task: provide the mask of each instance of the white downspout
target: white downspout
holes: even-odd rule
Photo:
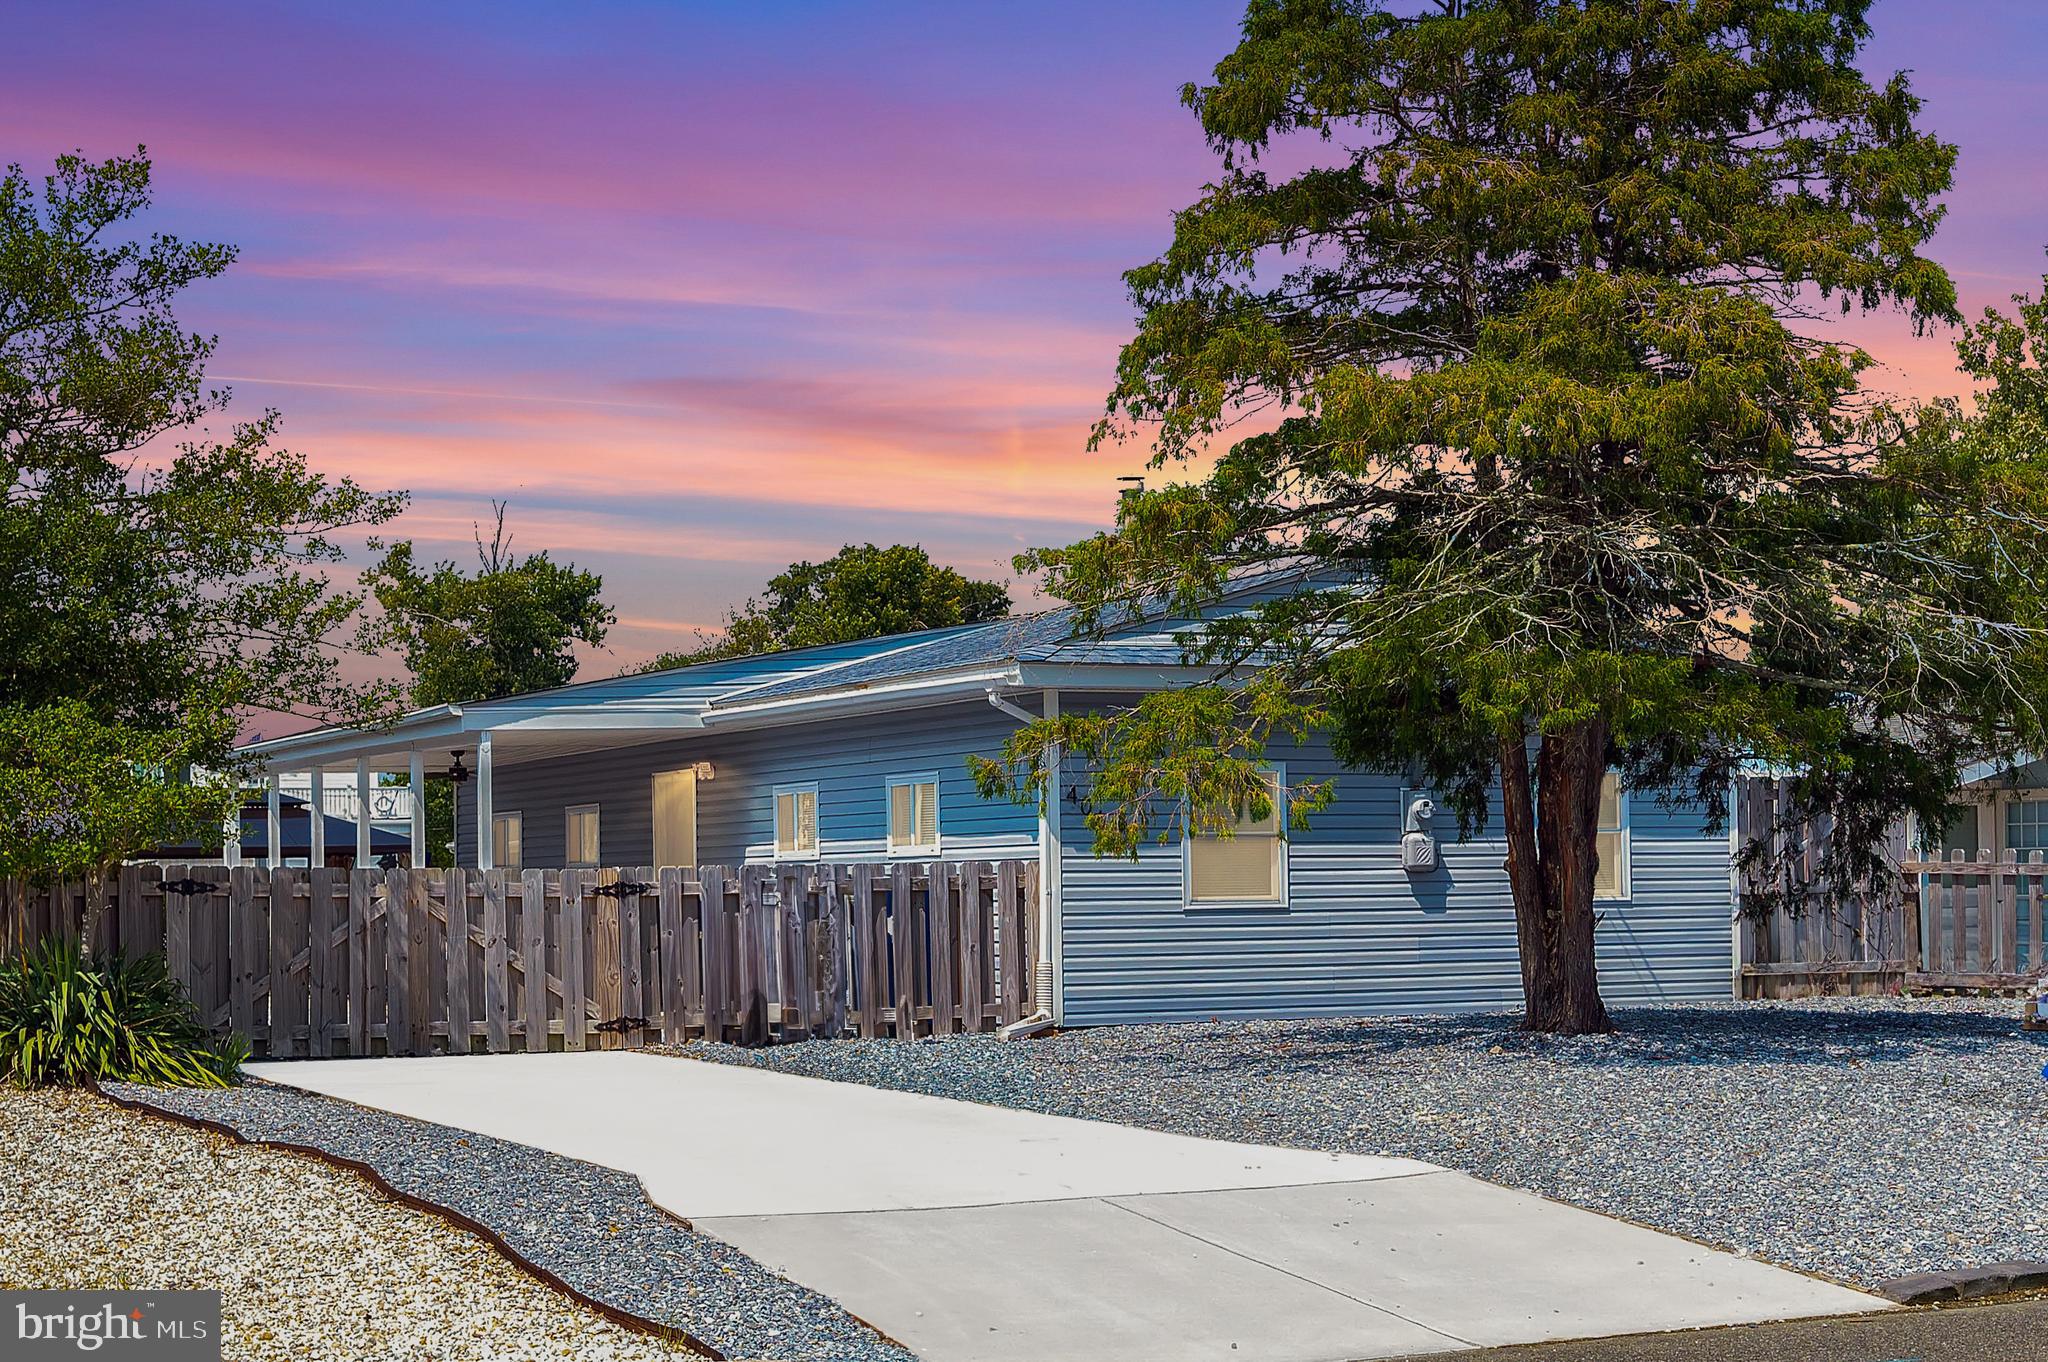
[[[1059,908],[1061,748],[1056,742],[1047,748],[1046,759],[1049,769],[1039,815],[1038,834],[1041,900],[1034,992],[1040,1006],[1031,1014],[998,1030],[999,1039],[1016,1040],[1043,1032],[1057,1024],[1057,937],[1060,926]],[[987,695],[992,706],[1024,723],[1038,722],[1038,718],[990,688]],[[1049,688],[1043,691],[1046,719],[1058,718],[1058,692]]]

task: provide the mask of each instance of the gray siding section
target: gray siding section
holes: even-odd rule
[[[1522,1002],[1514,919],[1497,835],[1457,844],[1452,819],[1439,819],[1444,866],[1432,875],[1411,877],[1400,868],[1401,789],[1397,780],[1339,769],[1324,750],[1274,751],[1291,781],[1336,777],[1339,800],[1288,844],[1290,901],[1283,907],[1236,909],[1186,906],[1180,846],[1148,846],[1134,862],[1094,858],[1078,809],[1066,804],[1063,819],[1063,1019],[1070,1024],[1519,1008]],[[1613,1004],[1728,997],[1731,985],[1731,912],[1727,837],[1706,834],[1699,813],[1662,810],[1650,796],[1634,795],[1630,807],[1632,899],[1603,905],[1598,941],[1604,997]]]
[[[994,755],[1016,724],[983,701],[667,741],[528,763],[500,764],[494,770],[494,809],[521,812],[527,866],[560,866],[565,844],[565,810],[572,805],[599,803],[602,861],[614,865],[648,864],[652,857],[652,779],[655,773],[710,760],[716,775],[698,786],[698,854],[704,864],[731,864],[773,857],[773,788],[779,784],[818,783],[820,850],[826,858],[879,858],[886,852],[886,779],[895,775],[930,773],[939,777],[942,856],[1036,852],[1036,812],[1010,803],[979,799],[966,772],[968,754]],[[459,791],[458,860],[474,864],[474,784]]]

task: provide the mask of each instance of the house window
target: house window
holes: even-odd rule
[[[891,854],[925,853],[934,854],[939,850],[938,779],[934,774],[893,778],[887,782],[888,808],[888,849]]]
[[[2022,854],[2037,850],[2048,850],[2048,800],[2036,799],[2016,799],[2006,804],[2006,850]]]
[[[815,785],[779,786],[774,789],[774,815],[775,853],[778,858],[815,858],[818,850],[817,789]]]
[[[496,813],[492,819],[492,865],[505,869],[517,869],[523,867],[523,820],[520,812]]]
[[[1596,841],[1598,864],[1595,875],[1594,894],[1596,900],[1626,900],[1632,897],[1627,793],[1622,789],[1618,773],[1608,772],[1601,783]]]
[[[600,863],[600,839],[599,804],[587,804],[569,807],[566,812],[564,865],[574,867],[594,867]]]
[[[1282,834],[1281,811],[1284,804],[1284,776],[1279,772],[1268,773],[1270,809],[1265,819],[1239,819],[1231,837],[1194,834],[1184,839],[1187,895],[1190,904],[1279,904],[1286,900],[1286,844]]]

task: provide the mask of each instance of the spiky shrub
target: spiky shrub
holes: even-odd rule
[[[232,1084],[249,1052],[241,1038],[218,1039],[200,1022],[181,984],[170,975],[162,954],[85,956],[74,941],[47,938],[0,965],[0,1076],[21,1087],[74,1086],[95,1080],[129,1081],[174,1086],[220,1087]]]

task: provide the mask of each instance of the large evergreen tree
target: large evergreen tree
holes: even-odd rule
[[[336,582],[342,535],[393,516],[403,500],[314,472],[301,456],[276,446],[276,413],[216,428],[229,397],[204,379],[214,339],[182,329],[173,308],[184,289],[221,274],[235,258],[233,248],[142,230],[151,195],[151,163],[142,153],[97,163],[67,154],[40,180],[11,165],[0,178],[0,842],[0,874],[76,874],[150,846],[217,828],[237,802],[231,789],[184,784],[185,768],[227,764],[239,719],[259,713],[348,721],[378,714],[396,692],[344,676],[345,632],[362,598]]]
[[[1965,758],[2038,742],[2043,678],[2039,564],[2048,560],[2039,457],[1996,440],[1955,438],[1960,411],[1923,425],[1863,389],[1869,357],[1822,324],[1826,312],[1895,308],[1914,324],[1958,320],[1952,281],[1924,255],[1955,153],[1916,125],[1920,105],[1902,74],[1874,84],[1858,68],[1868,0],[1251,0],[1238,47],[1184,96],[1222,160],[1219,180],[1178,217],[1166,253],[1127,276],[1139,314],[1097,442],[1144,432],[1160,465],[1188,464],[1183,481],[1125,499],[1114,533],[1020,559],[1099,622],[1146,598],[1198,610],[1246,570],[1300,570],[1304,589],[1207,630],[1198,652],[1220,683],[1025,731],[985,787],[1031,793],[1044,744],[1058,738],[1096,767],[1092,823],[1104,851],[1263,802],[1255,763],[1274,736],[1324,732],[1343,762],[1432,782],[1471,832],[1484,824],[1505,839],[1530,1028],[1581,1033],[1609,1026],[1594,974],[1596,831],[1602,776],[1719,814],[1740,763],[1760,759],[1804,771],[1801,806],[1843,819],[1829,873],[1867,871],[1868,833],[1907,808],[1938,818]],[[1298,816],[1330,797],[1309,787],[1288,792]]]

